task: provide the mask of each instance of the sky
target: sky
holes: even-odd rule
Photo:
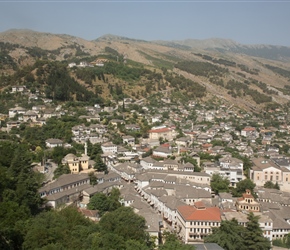
[[[135,39],[140,39],[149,41],[160,40],[170,41],[174,40],[219,38],[230,39],[242,44],[262,44],[290,46],[290,0],[275,0],[271,1],[249,0],[202,0],[177,0],[173,1],[167,0],[102,0],[78,0],[29,0],[0,0],[0,32],[12,29],[30,29],[35,31],[76,36],[88,40],[92,40],[107,34],[122,36]]]

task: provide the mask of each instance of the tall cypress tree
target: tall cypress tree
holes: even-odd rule
[[[269,250],[271,249],[271,245],[269,240],[263,236],[263,232],[261,228],[259,226],[259,216],[255,216],[252,212],[248,214],[248,220],[244,236],[244,240],[245,244],[246,245],[248,250]]]

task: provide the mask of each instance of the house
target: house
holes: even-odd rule
[[[171,147],[170,146],[164,147],[166,146],[160,146],[156,148],[154,148],[152,153],[154,157],[157,157],[166,158],[172,155],[173,152]]]
[[[203,241],[205,237],[211,233],[213,227],[219,227],[221,222],[221,213],[219,207],[206,207],[203,202],[195,202],[193,206],[185,205],[177,207],[177,227],[176,231],[179,236],[186,244],[198,241]]]
[[[111,142],[107,142],[103,144],[102,143],[101,147],[104,154],[112,154],[117,153],[118,150],[116,149],[118,148],[117,145],[116,145]]]
[[[289,214],[290,212],[289,207],[281,207],[278,209],[268,209],[270,210],[263,213],[268,216],[272,219],[273,222],[272,225],[272,235],[271,235],[273,240],[277,239],[281,239],[288,235],[290,232]]]
[[[254,158],[252,161],[254,166],[250,170],[250,179],[258,186],[264,186],[264,184],[268,181],[270,181],[274,183],[274,184],[277,183],[282,191],[290,191],[290,170],[284,167],[281,167],[277,165],[274,161],[270,159],[260,158]]]
[[[12,86],[12,93],[20,92],[24,92],[26,90],[26,86],[22,85],[23,86]]]
[[[251,136],[255,136],[257,137],[259,133],[258,132],[255,127],[245,127],[245,128],[241,130],[241,136],[247,137]]]
[[[84,154],[80,157],[74,156],[76,155],[69,153],[71,154],[67,154],[62,160],[62,164],[64,165],[68,165],[68,166],[70,169],[71,173],[78,173],[83,170],[88,170],[90,167],[89,162],[89,158],[88,156]]]
[[[205,162],[204,165],[204,172],[212,176],[214,174],[218,174],[225,178],[227,178],[230,182],[231,186],[235,187],[237,183],[243,179],[243,163],[241,160],[228,156],[226,156],[218,160],[220,161],[216,164],[211,162]]]
[[[125,127],[126,130],[133,131],[140,131],[140,126],[135,124],[126,124]]]
[[[196,140],[198,144],[206,144],[211,142],[212,138],[213,137],[209,134],[205,133],[201,133],[197,136]]]
[[[70,63],[68,64],[69,68],[72,68],[77,66],[76,63],[72,62],[74,63]]]
[[[167,126],[160,126],[158,127],[154,127],[150,130],[148,131],[149,135],[149,139],[160,139],[162,138],[164,140],[172,141],[175,136],[176,136],[175,129],[166,127]]]
[[[26,122],[30,121],[35,122],[37,121],[38,115],[37,113],[31,110],[28,111],[23,114],[23,121]]]
[[[220,169],[219,174],[229,179],[230,182],[232,186],[234,186],[240,181],[243,179],[243,161],[240,160],[236,158],[230,156],[226,156],[220,159],[219,160],[219,165]]]
[[[145,169],[153,169],[153,166],[155,162],[156,164],[156,160],[150,157],[145,157],[147,158],[144,158],[140,160],[140,164],[143,168],[143,169],[147,170]]]
[[[7,132],[9,133],[10,132],[12,128],[19,128],[21,123],[20,121],[10,121],[6,123],[7,127]]]
[[[151,118],[152,125],[153,124],[157,122],[161,122],[162,120],[162,115],[156,115],[152,117]]]
[[[126,181],[131,182],[135,180],[135,176],[136,174],[141,172],[142,171],[142,167],[140,164],[134,163],[130,163],[126,162],[124,163],[113,165],[111,165],[111,170],[120,175],[122,179],[123,179]]]
[[[49,138],[51,139],[47,139],[45,142],[46,144],[46,147],[51,148],[58,147],[62,147],[63,145],[63,141],[59,139]]]
[[[122,139],[123,140],[123,144],[126,144],[131,146],[135,146],[135,138],[132,136],[123,136]]]
[[[16,107],[14,108],[10,108],[8,114],[9,118],[12,118],[16,116],[17,115],[21,115],[25,114],[26,110],[25,108],[20,107]]]
[[[90,179],[88,174],[78,174],[74,175],[68,174],[64,174],[54,181],[42,187],[38,191],[41,197],[47,199],[47,204],[55,208],[59,205],[74,201],[79,198],[80,192],[84,189],[89,187]]]
[[[187,136],[189,137],[185,137],[177,138],[175,141],[175,143],[179,146],[184,147],[188,147],[191,142],[192,142],[191,137]]]
[[[249,189],[247,189],[245,194],[244,192],[242,196],[242,197],[237,199],[236,203],[236,207],[237,211],[257,212],[260,212],[260,206],[259,202],[255,201],[255,200]]]

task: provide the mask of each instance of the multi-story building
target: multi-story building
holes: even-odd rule
[[[241,160],[228,156],[221,158],[218,163],[219,164],[211,164],[207,166],[204,167],[205,172],[210,175],[217,174],[218,174],[226,178],[230,181],[231,185],[232,186],[236,186],[237,183],[243,179],[243,163]]]
[[[73,154],[69,154],[65,156],[62,161],[62,164],[67,165],[70,169],[71,173],[78,173],[82,170],[88,170],[89,168],[89,158],[88,156],[84,154],[80,157],[78,157]]]
[[[256,158],[252,160],[252,161],[254,165],[250,171],[250,179],[258,186],[264,186],[264,184],[268,181],[270,181],[274,183],[277,183],[282,191],[290,191],[290,170],[284,167],[281,167],[274,163],[271,159],[260,158]]]
[[[116,145],[111,142],[108,142],[103,144],[102,143],[101,147],[104,154],[108,153],[112,153],[111,154],[117,153],[118,149],[117,150],[117,145]]]
[[[155,127],[148,131],[149,133],[149,138],[152,139],[158,139],[163,138],[165,140],[172,141],[176,134],[175,133],[175,129],[166,127],[167,126],[161,126],[159,127]]]
[[[261,211],[260,210],[260,204],[256,201],[255,200],[249,189],[248,188],[241,198],[238,198],[237,202],[236,203],[236,207],[237,211],[257,212]]]
[[[221,222],[221,213],[219,207],[206,207],[203,202],[195,202],[194,206],[185,205],[177,207],[177,232],[184,242],[187,243],[199,241],[203,241],[206,236],[212,232],[212,227],[219,227]]]

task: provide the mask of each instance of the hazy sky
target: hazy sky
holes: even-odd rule
[[[195,39],[220,38],[231,39],[242,44],[266,44],[290,46],[290,0],[257,1],[253,0],[223,0],[201,1],[189,0],[171,1],[159,0],[111,1],[83,0],[85,1],[48,0],[44,1],[40,0],[28,1],[0,0],[0,33],[9,29],[31,29],[37,31],[61,34],[67,34],[80,37],[89,40],[95,39],[106,34],[110,34],[145,40],[181,40],[190,38]]]

